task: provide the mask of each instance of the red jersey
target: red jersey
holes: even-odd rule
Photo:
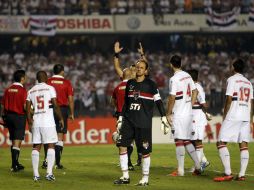
[[[23,115],[25,114],[24,106],[26,101],[27,96],[27,92],[26,90],[21,83],[15,82],[9,87],[5,90],[2,100],[2,104],[4,107],[4,111],[7,112],[14,112],[18,114]]]
[[[112,98],[116,99],[115,100],[117,112],[122,112],[122,110],[124,103],[125,97],[125,93],[126,85],[128,80],[126,80],[122,81],[117,87],[116,86],[113,92]]]
[[[59,106],[68,106],[68,98],[69,96],[73,96],[74,94],[73,88],[70,81],[59,75],[55,75],[48,79],[47,84],[53,86],[55,88],[57,96],[57,102]]]

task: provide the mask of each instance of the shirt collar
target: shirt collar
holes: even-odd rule
[[[63,76],[59,75],[54,75],[51,77],[58,78],[65,78]]]
[[[18,82],[14,82],[13,85],[17,85],[23,87],[23,85],[22,84]]]

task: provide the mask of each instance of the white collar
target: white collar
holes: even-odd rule
[[[63,76],[59,75],[54,75],[51,77],[58,78],[65,78]]]
[[[14,82],[13,85],[17,85],[23,87],[23,85],[22,84],[18,82]]]

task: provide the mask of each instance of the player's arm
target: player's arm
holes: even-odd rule
[[[69,118],[73,120],[74,120],[74,99],[72,95],[70,95],[68,96],[68,100],[69,106],[70,114]]]
[[[171,119],[172,112],[175,102],[175,95],[171,95],[171,93],[168,98],[167,113],[166,115],[169,122],[172,123],[172,117]]]
[[[62,128],[64,127],[64,122],[62,114],[59,106],[56,100],[56,98],[51,98],[51,101],[54,107],[55,112],[58,118]]]
[[[223,120],[224,120],[230,108],[232,101],[232,96],[227,95],[226,98],[224,109],[223,114]]]
[[[114,67],[117,74],[121,79],[123,76],[123,71],[120,66],[120,64],[119,55],[123,48],[119,46],[121,45],[120,44],[117,40],[117,42],[115,42],[114,47]]]
[[[138,51],[140,54],[140,58],[146,62],[148,63],[148,61],[145,55],[144,49],[141,43],[142,42],[139,42],[139,46]]]
[[[192,89],[192,94],[191,99],[192,107],[194,105],[197,99],[198,91],[199,90],[195,89],[193,91]]]
[[[29,129],[30,132],[32,132],[33,118],[32,117],[33,113],[32,115],[32,108],[31,110],[32,104],[30,100],[26,100],[26,110],[25,108],[26,112],[27,118]]]

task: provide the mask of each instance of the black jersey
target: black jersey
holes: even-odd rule
[[[161,98],[157,87],[157,86],[151,79],[147,78],[146,78],[141,82],[137,82],[136,79],[132,79],[127,82],[125,93],[125,101],[123,109],[122,114],[125,120],[126,118],[134,127],[141,128],[151,128],[152,126],[152,122],[154,103],[160,101],[162,106]]]

